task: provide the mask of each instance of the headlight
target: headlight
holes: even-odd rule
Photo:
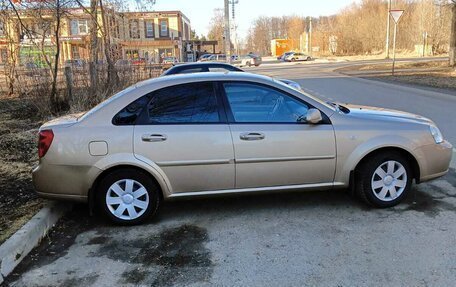
[[[439,129],[434,125],[430,125],[430,131],[432,136],[433,136],[436,143],[439,144],[443,142],[443,137]]]

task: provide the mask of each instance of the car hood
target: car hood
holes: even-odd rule
[[[76,114],[71,114],[56,118],[49,121],[43,124],[40,128],[40,130],[53,128],[54,127],[65,127],[70,126],[78,122],[78,119],[85,113],[74,113]]]
[[[367,118],[387,119],[401,121],[412,121],[422,123],[433,123],[431,120],[425,117],[411,113],[396,110],[377,107],[365,106],[360,105],[344,104],[350,111],[350,115]]]

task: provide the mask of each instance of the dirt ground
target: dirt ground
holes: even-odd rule
[[[16,231],[42,207],[44,201],[36,197],[31,179],[31,170],[38,160],[37,153],[37,131],[42,121],[34,117],[34,110],[21,99],[15,98],[7,98],[0,95],[0,188],[0,244],[4,241]]]

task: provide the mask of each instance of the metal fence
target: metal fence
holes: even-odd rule
[[[45,85],[51,87],[52,81],[52,76],[51,69],[47,68],[32,67],[20,66],[14,69],[12,76],[10,75],[11,71],[7,66],[0,66],[0,93],[8,93],[10,88],[9,82],[11,77],[13,81],[14,92],[21,95],[26,95],[31,93],[37,89],[43,89]],[[160,64],[154,64],[150,65],[135,65],[115,66],[114,70],[120,83],[116,86],[122,88],[143,80],[157,77],[168,67]],[[57,89],[61,91],[70,88],[76,90],[89,88],[90,84],[90,78],[89,65],[76,66],[62,67],[58,69],[57,78]],[[96,72],[99,84],[107,83],[107,65],[99,65],[95,67]]]

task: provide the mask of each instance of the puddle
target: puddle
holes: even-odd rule
[[[74,287],[83,286],[90,286],[94,284],[97,279],[98,279],[99,275],[95,274],[92,273],[82,278],[69,278],[65,280],[57,285],[56,286]]]
[[[119,284],[131,283],[134,284],[146,284],[154,286],[170,286],[178,282],[189,284],[194,282],[209,281],[212,271],[212,264],[210,251],[203,245],[208,239],[207,230],[198,226],[190,225],[183,225],[178,227],[166,229],[157,234],[147,237],[136,238],[132,239],[112,240],[103,236],[97,237],[91,240],[88,244],[98,244],[96,242],[103,242],[99,249],[94,252],[93,256],[104,256],[112,259],[135,264],[139,264],[142,269],[133,269],[123,273],[123,279]],[[159,267],[159,270],[154,277],[154,272],[148,272],[146,268]]]
[[[408,206],[404,209],[400,209],[400,211],[414,211],[421,212],[428,216],[433,217],[437,216],[443,211],[456,211],[456,206],[452,204],[445,201],[446,196],[433,196],[427,192],[423,192],[416,189],[416,186],[413,186],[411,191],[406,202],[405,202]],[[443,189],[435,185],[429,184],[433,190],[440,194],[446,194]]]

